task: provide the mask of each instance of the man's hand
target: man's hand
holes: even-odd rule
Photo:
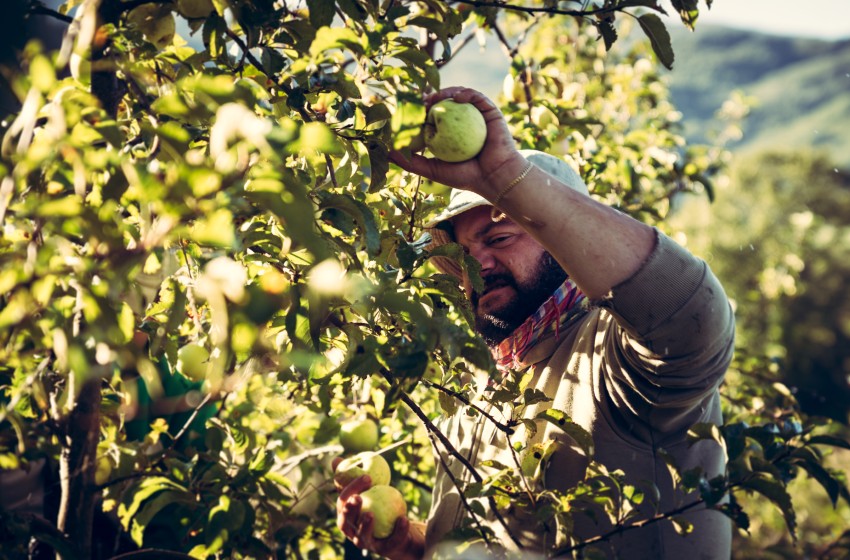
[[[445,185],[472,190],[487,197],[491,187],[498,185],[501,178],[508,177],[508,181],[519,173],[527,164],[517,149],[502,113],[490,99],[476,90],[460,87],[449,87],[425,98],[426,109],[442,100],[450,98],[459,103],[471,103],[483,114],[487,127],[487,138],[484,146],[479,154],[470,160],[457,163],[449,163],[415,154],[408,160],[399,151],[390,152],[390,160],[404,169]]]
[[[367,550],[394,560],[420,559],[424,552],[424,524],[411,521],[404,516],[398,519],[391,535],[384,539],[377,539],[373,535],[374,518],[372,514],[361,511],[362,501],[360,494],[371,487],[371,481],[369,475],[363,475],[344,487],[334,483],[340,493],[337,502],[337,525],[344,535],[359,548]],[[335,471],[342,458],[335,458],[332,465]]]

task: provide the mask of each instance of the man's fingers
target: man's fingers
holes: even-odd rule
[[[360,514],[362,505],[362,501],[359,495],[356,495],[351,498],[338,504],[338,510],[340,513],[337,524],[339,528],[348,538],[352,539],[357,536],[359,532]]]
[[[367,475],[362,475],[354,480],[341,490],[339,498],[342,501],[346,501],[351,497],[367,490],[371,487],[371,478]]]
[[[383,540],[382,545],[382,550],[392,550],[401,548],[408,542],[408,535],[410,528],[410,523],[407,517],[403,516],[398,518],[394,526],[393,531],[390,536]]]

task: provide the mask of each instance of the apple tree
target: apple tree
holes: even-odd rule
[[[422,225],[445,201],[446,189],[400,172],[388,163],[389,150],[410,150],[426,117],[422,96],[440,87],[440,69],[477,34],[502,43],[512,62],[502,103],[518,143],[565,155],[582,172],[595,196],[662,227],[673,195],[687,191],[712,196],[711,177],[722,169],[724,151],[685,143],[656,64],[673,65],[673,52],[655,0],[613,0],[590,5],[390,0],[67,0],[55,10],[33,0],[28,9],[68,24],[61,48],[53,52],[31,41],[6,73],[21,108],[4,120],[0,148],[0,486],[0,555],[16,558],[53,549],[63,558],[335,557],[349,547],[335,527],[331,460],[345,451],[340,426],[369,420],[381,426],[373,443],[392,467],[392,481],[413,517],[426,517],[436,458],[455,452],[434,419],[471,404],[468,374],[494,369],[487,349],[470,328],[470,311],[455,279],[435,272],[428,259],[434,254],[455,259],[475,277],[475,263],[455,244],[431,252]],[[728,426],[695,426],[692,436],[722,439],[731,450],[728,474],[708,481],[698,472],[678,473],[699,503],[723,509],[746,530],[747,518],[734,495],[755,492],[775,503],[794,532],[794,508],[784,488],[802,469],[823,484],[833,502],[849,495],[838,474],[822,466],[822,447],[848,445],[795,414],[752,418],[746,405]],[[589,498],[603,504],[618,532],[649,523],[676,522],[676,511],[641,519],[630,513],[642,497],[619,474],[592,463],[585,482],[563,496],[503,493],[532,476],[518,464],[486,480],[472,465],[474,485],[461,489],[469,500],[470,538],[490,540],[475,522],[483,504],[500,511],[514,500],[534,499],[563,528]],[[515,375],[493,397],[522,407],[544,396],[524,394],[522,374]],[[580,543],[565,529],[559,552],[589,552],[609,535]],[[696,23],[699,2],[676,0],[672,4],[688,27]],[[555,413],[551,418],[582,442],[581,429]],[[36,490],[16,501],[11,480]],[[648,37],[616,50],[624,32]]]

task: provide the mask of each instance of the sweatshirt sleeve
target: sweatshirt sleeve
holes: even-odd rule
[[[731,360],[734,344],[734,316],[724,290],[705,262],[694,256],[667,236],[656,230],[656,246],[647,259],[633,276],[614,288],[607,297],[594,303],[609,312],[615,319],[607,338],[608,376],[612,382],[615,398],[637,414],[645,413],[648,407],[687,408],[700,403],[719,385]]]

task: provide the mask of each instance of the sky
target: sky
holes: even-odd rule
[[[850,0],[714,0],[711,8],[706,10],[704,2],[700,2],[700,17],[697,27],[703,22],[783,35],[795,35],[828,39],[837,39],[850,38]],[[674,13],[673,9],[668,9],[668,13]],[[665,2],[666,7],[670,6],[669,2]]]

